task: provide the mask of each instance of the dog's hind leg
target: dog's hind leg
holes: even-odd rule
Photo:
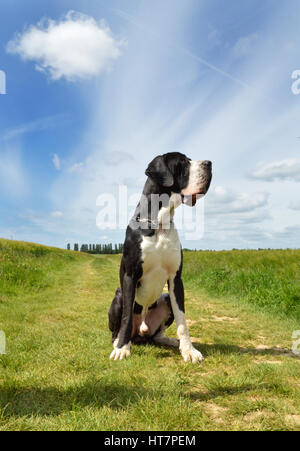
[[[164,330],[160,330],[157,335],[156,334],[153,338],[153,341],[157,344],[164,346],[176,347],[177,349],[179,346],[179,340],[174,338],[170,338],[164,335]]]
[[[147,321],[149,323],[152,334],[152,341],[160,345],[166,346],[179,347],[179,340],[174,338],[170,338],[165,336],[165,330],[174,322],[174,317],[171,305],[170,298],[168,294],[162,294],[160,298],[158,299],[157,304],[154,308],[149,311]]]

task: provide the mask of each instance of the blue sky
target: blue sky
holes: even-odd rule
[[[187,241],[182,233],[183,244],[191,248],[217,249],[272,247],[300,247],[300,220],[300,96],[292,92],[292,72],[300,69],[299,34],[300,5],[299,1],[253,0],[235,1],[213,0],[141,0],[39,1],[3,0],[1,4],[0,31],[0,69],[6,73],[6,95],[0,95],[0,236],[64,247],[69,242],[122,242],[125,230],[100,230],[96,224],[98,196],[105,193],[117,194],[119,184],[128,186],[129,194],[140,193],[145,180],[144,169],[156,155],[171,151],[180,151],[195,159],[213,160],[214,176],[211,189],[205,200],[205,232],[201,240]]]

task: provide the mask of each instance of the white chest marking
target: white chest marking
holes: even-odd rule
[[[143,265],[142,263],[143,274],[140,280],[140,285],[137,289],[136,296],[136,301],[144,307],[150,306],[160,297],[164,287],[169,278],[175,276],[180,266],[181,260],[181,247],[177,231],[172,223],[169,230],[156,231],[154,237],[144,237],[141,244]]]

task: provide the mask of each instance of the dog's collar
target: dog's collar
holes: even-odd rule
[[[150,225],[151,227],[151,229],[157,230],[162,229],[162,224],[159,223],[158,220],[155,221],[148,218],[143,218],[137,217],[136,220],[137,222],[142,223],[146,223]],[[170,224],[173,224],[173,219],[171,219]]]
[[[147,223],[152,225],[156,227],[157,229],[159,226],[159,225],[158,221],[154,221],[148,218],[142,218],[138,217],[137,216],[136,221],[142,223]]]

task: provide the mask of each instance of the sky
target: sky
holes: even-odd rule
[[[203,249],[298,248],[300,241],[300,38],[299,30],[300,2],[296,0],[281,2],[274,0],[116,0],[42,0],[1,0],[0,24],[0,93],[5,73],[5,94],[0,94],[0,237],[41,243],[65,248],[68,243],[116,243],[124,241],[125,231],[119,222],[114,229],[101,227],[99,217],[105,196],[116,199],[116,206],[126,202],[119,195],[120,186],[127,187],[129,217],[146,181],[145,169],[153,157],[176,150],[195,160],[211,160],[213,164],[213,180],[209,192],[200,206],[202,233],[189,240],[185,230],[179,230],[184,247]]]

